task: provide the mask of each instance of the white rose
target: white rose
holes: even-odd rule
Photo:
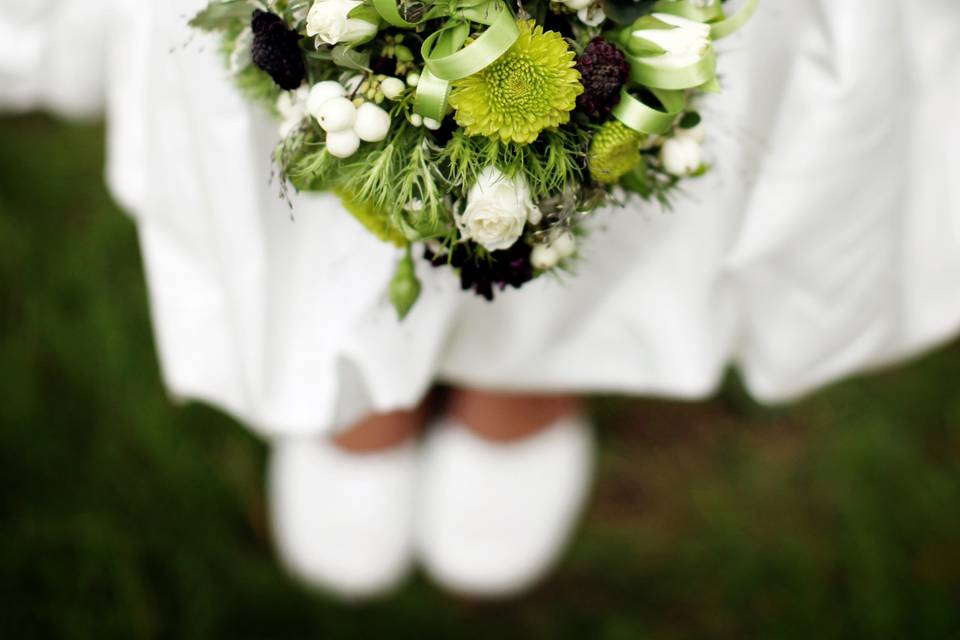
[[[307,24],[306,29],[308,35],[318,37],[324,42],[331,45],[343,42],[355,42],[370,38],[377,33],[378,29],[377,25],[369,21],[359,18],[350,18],[348,14],[363,3],[359,0],[316,0],[307,14]]]
[[[526,222],[535,206],[532,201],[527,183],[522,177],[510,179],[493,166],[488,166],[482,172],[468,194],[468,203],[464,213],[457,218],[458,225],[464,237],[473,240],[491,251],[507,249],[514,245],[521,236]]]
[[[690,175],[701,166],[702,157],[700,144],[691,138],[680,137],[666,140],[661,150],[661,159],[664,170],[673,175],[682,176]]]
[[[669,14],[655,13],[652,17],[675,28],[669,29],[641,29],[633,31],[633,36],[648,41],[664,49],[665,53],[645,58],[646,62],[666,67],[681,67],[694,64],[705,55],[710,45],[710,26],[700,22]]]

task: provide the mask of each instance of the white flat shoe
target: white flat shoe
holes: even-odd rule
[[[526,439],[511,443],[496,443],[485,440],[448,418],[429,435],[423,454],[417,528],[417,551],[426,570],[438,583],[455,592],[476,597],[508,597],[529,589],[552,568],[574,529],[588,494],[593,467],[592,433],[584,418],[568,417]]]
[[[382,452],[358,454],[345,452],[323,439],[282,441],[272,451],[268,476],[269,501],[274,541],[281,561],[292,574],[310,585],[347,599],[365,599],[385,594],[400,584],[410,570],[413,556],[412,530],[418,455],[414,443]]]

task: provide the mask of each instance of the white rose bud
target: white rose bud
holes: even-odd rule
[[[348,15],[356,8],[364,3],[360,0],[316,0],[309,10],[307,17],[306,31],[309,36],[317,37],[326,44],[334,45],[341,42],[356,43],[368,40],[374,36],[378,30],[377,24],[361,18],[352,18]]]
[[[365,102],[356,110],[356,121],[354,125],[354,129],[360,139],[369,142],[377,142],[382,140],[386,137],[390,127],[390,118],[388,113],[380,107],[370,102]]]
[[[395,100],[402,95],[406,88],[406,84],[398,78],[392,77],[388,77],[381,82],[380,87],[385,97],[390,100]]]
[[[532,202],[528,186],[524,178],[510,179],[493,166],[488,166],[481,173],[468,194],[467,206],[463,213],[457,216],[457,222],[463,236],[480,244],[490,251],[502,250],[513,246],[521,236],[530,211],[534,206]]]
[[[319,120],[318,113],[321,105],[329,99],[337,97],[341,97],[345,95],[344,87],[335,81],[323,81],[315,85],[310,89],[307,104],[307,111],[317,119]]]
[[[350,100],[344,97],[335,97],[324,101],[320,106],[315,115],[321,127],[328,132],[337,132],[352,129],[355,123],[357,115],[357,109]]]
[[[650,42],[665,50],[664,54],[659,54],[643,58],[645,63],[668,68],[684,67],[695,63],[705,55],[710,45],[710,25],[685,18],[668,14],[656,13],[651,17],[675,27],[671,29],[641,29],[633,31],[633,36]]]
[[[557,251],[550,245],[537,245],[532,248],[530,259],[532,265],[535,269],[542,270],[550,269],[556,266],[560,261],[561,257]]]
[[[326,137],[326,147],[329,153],[334,156],[340,158],[347,158],[354,154],[358,149],[360,144],[360,140],[356,133],[352,130],[347,130],[332,132],[328,133]]]
[[[556,237],[551,243],[550,246],[557,252],[561,259],[569,258],[575,253],[577,247],[575,238],[571,232],[563,232]]]
[[[680,137],[666,140],[661,150],[661,160],[665,171],[676,176],[687,176],[696,171],[701,165],[702,157],[700,144],[689,138]]]

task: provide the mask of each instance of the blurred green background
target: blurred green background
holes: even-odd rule
[[[104,131],[98,126],[67,125],[36,115],[0,120],[0,379],[0,636],[7,638],[291,638],[422,637],[719,638],[960,638],[960,345],[952,345],[907,366],[839,384],[789,408],[769,409],[752,404],[732,377],[715,399],[698,404],[597,397],[593,405],[602,430],[601,470],[591,509],[571,551],[551,581],[523,600],[495,605],[467,602],[445,595],[419,576],[400,596],[372,605],[346,607],[302,588],[287,578],[274,563],[265,522],[262,483],[265,447],[229,418],[202,406],[173,407],[163,393],[155,357],[134,225],[113,206],[102,184]]]

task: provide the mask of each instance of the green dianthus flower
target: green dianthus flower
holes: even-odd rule
[[[345,209],[363,226],[371,233],[382,241],[401,247],[406,245],[407,241],[403,233],[392,224],[386,215],[376,210],[366,202],[358,201],[348,194],[336,188],[335,193],[340,199]]]
[[[449,100],[450,105],[456,110],[456,120],[469,136],[479,135],[526,144],[533,142],[543,129],[568,122],[570,112],[576,107],[576,98],[583,90],[575,64],[575,55],[559,33],[551,31],[545,32],[531,20],[517,22],[520,34],[513,46],[500,58],[479,72],[456,82]]]
[[[606,184],[613,184],[641,162],[639,148],[644,135],[631,129],[618,120],[610,120],[603,125],[592,140],[588,156],[588,160],[591,176],[598,182]]]

